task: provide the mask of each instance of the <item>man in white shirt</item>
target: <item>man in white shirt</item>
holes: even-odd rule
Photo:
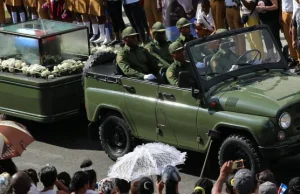
[[[203,0],[201,4],[198,5],[196,16],[196,26],[195,24],[197,34],[199,38],[201,38],[212,34],[215,30],[215,24],[212,15],[209,2],[208,0]]]
[[[292,38],[289,33],[290,27],[292,20],[294,8],[293,9],[294,0],[281,0],[282,3],[281,8],[282,13],[281,16],[281,21],[282,27],[286,41],[287,41],[292,62],[290,65],[293,66],[297,64],[299,60],[296,50],[296,49],[293,48],[292,42]]]

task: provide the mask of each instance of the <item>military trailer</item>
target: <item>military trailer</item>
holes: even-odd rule
[[[88,37],[88,29],[74,24],[48,20],[39,19],[36,20],[7,26],[0,28],[0,109],[0,113],[10,116],[17,117],[43,123],[53,122],[73,116],[79,113],[84,102],[83,98],[82,79],[82,70],[84,66],[84,62],[88,59],[90,52]]]
[[[132,77],[126,77],[114,62],[110,62],[99,64],[93,60],[93,64],[85,73],[84,84],[85,102],[88,120],[91,122],[89,131],[95,131],[95,135],[110,158],[115,160],[134,149],[134,139],[140,139],[163,142],[181,148],[206,153],[212,137],[208,135],[208,131],[218,134],[218,139],[214,139],[213,145],[217,145],[218,152],[213,154],[218,155],[218,161],[221,166],[225,161],[244,159],[245,166],[255,171],[259,171],[270,159],[279,158],[296,154],[300,152],[300,123],[299,119],[300,95],[300,77],[290,72],[286,59],[266,26],[258,26],[225,32],[189,42],[184,46],[191,66],[191,72],[179,72],[179,87],[153,81],[147,81]],[[203,49],[211,49],[216,54],[209,56],[203,55]],[[235,62],[229,61],[228,53],[234,54],[236,58]],[[254,42],[252,36],[260,37],[259,42]],[[243,49],[243,53],[238,54],[238,51]]]

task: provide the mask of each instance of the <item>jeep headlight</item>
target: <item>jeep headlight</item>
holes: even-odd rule
[[[279,118],[279,124],[282,129],[286,129],[290,126],[291,122],[291,115],[290,117],[289,113],[286,112],[282,114],[281,115]]]

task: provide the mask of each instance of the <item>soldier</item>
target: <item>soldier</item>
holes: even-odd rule
[[[138,33],[130,26],[124,29],[122,33],[122,37],[125,43],[125,45],[122,50],[118,53],[116,61],[117,61],[118,66],[126,76],[139,78],[147,80],[155,80],[157,77],[153,75],[159,73],[160,67],[164,66],[144,48],[139,46],[137,38]]]
[[[24,0],[24,5],[28,7],[30,11],[31,15],[31,19],[34,20],[38,18],[37,9],[37,4],[38,6],[37,0]]]
[[[234,65],[236,63],[239,56],[235,53],[229,48],[220,48],[220,46],[221,40],[218,40],[214,43],[216,43],[215,47],[220,49],[218,49],[218,50],[211,59],[210,63],[212,68],[212,72],[220,74],[221,73],[224,73],[230,70],[233,64]],[[219,29],[215,32],[218,33],[219,33],[227,31],[226,29]]]
[[[13,22],[15,25],[18,21],[18,14],[19,12],[21,22],[25,22],[26,20],[25,10],[24,9],[22,0],[7,0],[5,1],[6,5],[12,6],[11,7],[11,13]]]
[[[168,81],[171,85],[178,86],[178,77],[180,72],[183,71],[187,71],[189,70],[189,66],[190,64],[185,61],[184,50],[183,46],[180,42],[176,41],[169,46],[169,51],[174,59],[174,61],[169,67],[167,70],[166,76]]]
[[[191,28],[190,30],[191,23],[185,18],[181,18],[177,21],[176,26],[178,29],[180,33],[180,35],[178,39],[175,41],[179,41],[183,46],[186,42],[196,39],[191,33]]]
[[[171,42],[166,40],[166,36],[165,32],[166,30],[162,23],[161,22],[157,22],[153,25],[152,30],[153,41],[152,41],[145,46],[146,49],[162,63],[163,63],[165,67],[168,67],[173,61],[173,59],[170,53],[169,52],[169,46],[171,43]]]

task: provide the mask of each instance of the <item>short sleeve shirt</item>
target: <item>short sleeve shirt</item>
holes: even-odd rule
[[[250,14],[252,10],[250,10],[244,6],[244,5],[241,0],[241,6],[242,4],[241,9],[243,14]],[[258,18],[258,14],[256,10],[255,9],[251,15],[253,17]],[[258,0],[250,0],[250,2],[257,3]]]

